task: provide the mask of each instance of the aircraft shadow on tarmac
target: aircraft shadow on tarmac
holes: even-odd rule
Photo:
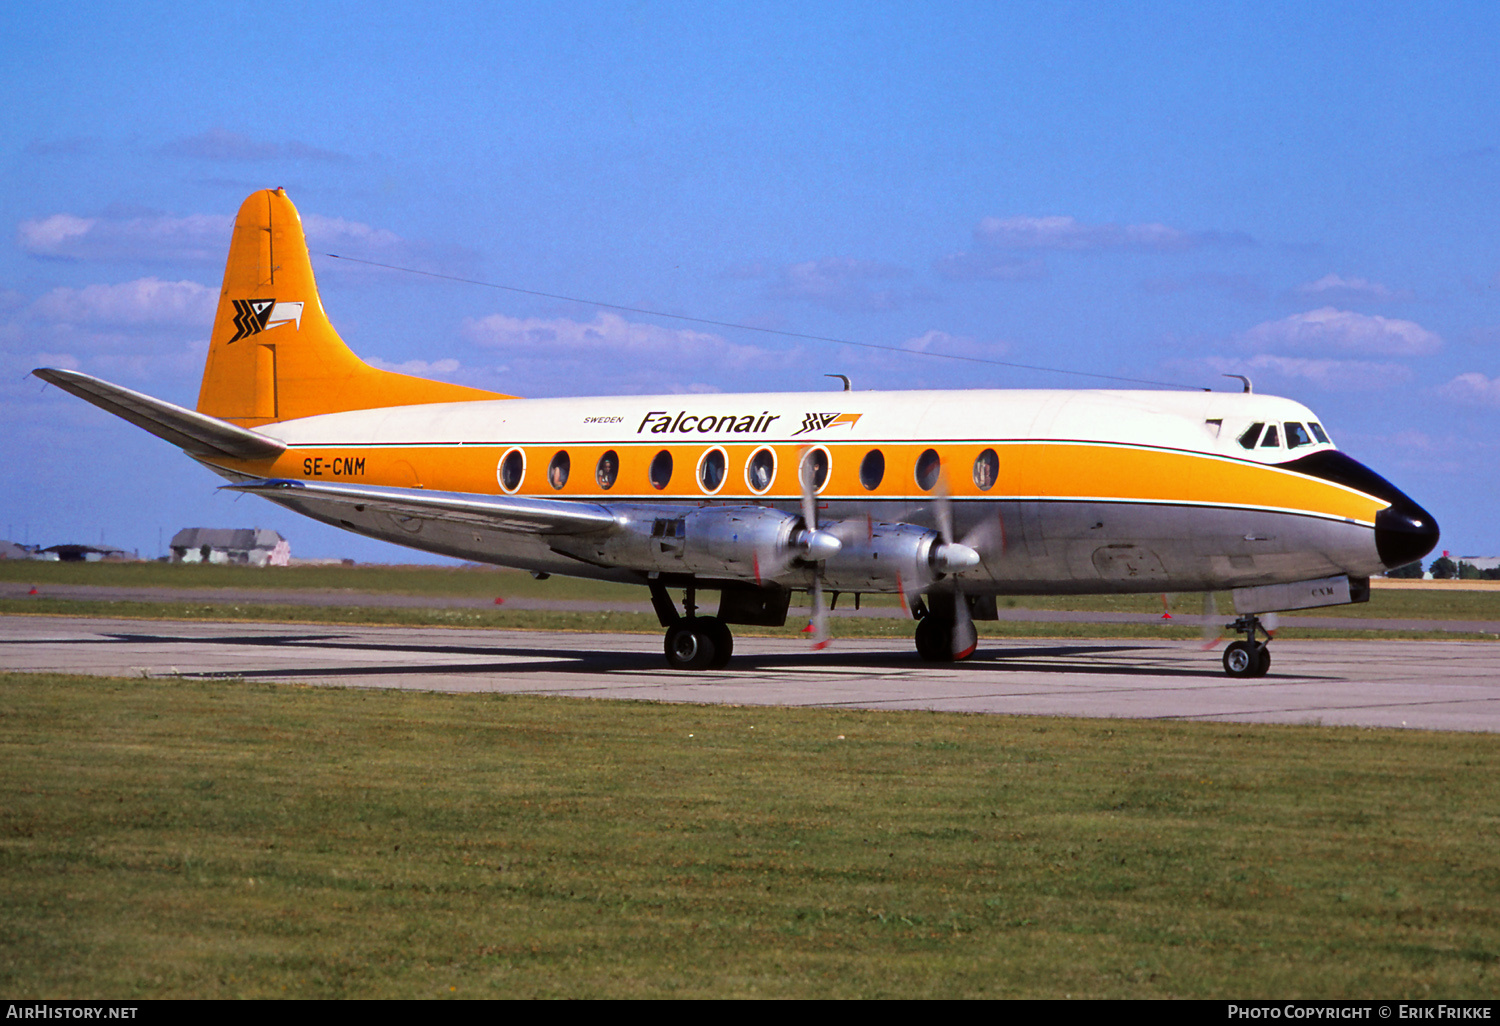
[[[710,685],[750,672],[861,668],[883,671],[946,671],[985,668],[998,672],[1010,670],[1035,673],[1137,677],[1207,678],[1223,681],[1217,658],[1205,658],[1201,666],[1162,666],[1159,647],[1132,644],[1098,645],[1003,646],[980,651],[960,664],[923,663],[914,652],[826,651],[821,653],[785,652],[736,654],[730,669],[718,671],[676,671],[665,666],[660,653],[591,649],[561,649],[513,644],[465,645],[361,641],[342,634],[234,634],[182,636],[115,632],[81,644],[223,645],[290,650],[330,650],[392,656],[428,654],[480,657],[476,662],[381,662],[361,665],[316,663],[273,667],[250,665],[237,669],[181,672],[178,676],[203,679],[328,678],[438,674],[459,676],[504,674],[512,676],[543,672],[657,674]],[[1151,665],[1113,661],[1139,652]],[[504,657],[504,662],[490,662],[483,657]]]

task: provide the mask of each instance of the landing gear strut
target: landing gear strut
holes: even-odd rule
[[[664,643],[664,653],[671,668],[689,670],[722,669],[729,663],[733,649],[733,636],[727,625],[717,617],[696,615],[695,589],[689,586],[685,591],[683,605],[685,615],[678,615],[663,586],[654,583],[651,587],[652,600],[660,619],[668,622]]]
[[[1254,678],[1263,676],[1267,673],[1271,661],[1268,646],[1271,636],[1265,630],[1258,617],[1252,614],[1248,614],[1225,626],[1227,630],[1245,634],[1245,640],[1232,642],[1224,651],[1223,664],[1225,672],[1233,678]],[[1266,643],[1259,642],[1256,638],[1257,631],[1266,634]]]

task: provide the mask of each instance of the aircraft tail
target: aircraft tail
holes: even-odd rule
[[[497,393],[377,369],[363,362],[348,348],[328,320],[318,294],[300,216],[282,189],[257,191],[243,203],[235,222],[225,275],[196,410],[245,427],[327,413],[403,405],[511,398]]]

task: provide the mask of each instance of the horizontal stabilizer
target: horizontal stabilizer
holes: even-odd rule
[[[46,368],[32,370],[34,375],[144,429],[195,456],[248,459],[274,459],[286,450],[286,446],[277,440],[208,415],[184,408],[76,371]]]
[[[280,503],[294,505],[305,501],[343,505],[360,512],[373,510],[401,518],[451,522],[487,528],[541,534],[582,534],[612,530],[620,524],[613,512],[598,504],[514,496],[481,496],[472,494],[433,492],[417,489],[385,489],[273,479],[223,486],[224,489],[259,495]]]

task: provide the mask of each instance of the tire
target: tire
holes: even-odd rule
[[[915,642],[918,654],[925,662],[953,662],[952,643],[952,624],[931,614],[918,621],[915,636]]]
[[[1231,677],[1246,679],[1263,675],[1269,667],[1269,654],[1265,645],[1248,643],[1244,641],[1235,641],[1227,647],[1223,656],[1224,671]]]
[[[713,645],[714,655],[707,668],[716,669],[724,669],[731,659],[733,648],[733,636],[729,627],[717,617],[698,618],[698,623]]]
[[[675,669],[686,670],[700,670],[710,668],[715,657],[715,647],[709,632],[705,631],[696,618],[682,621],[668,628],[664,642],[664,651],[668,664]]]

